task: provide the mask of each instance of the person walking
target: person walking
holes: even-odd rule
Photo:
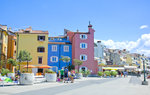
[[[64,72],[64,76],[65,80],[64,78],[64,83],[67,82],[68,84],[68,71],[67,67],[65,67]]]
[[[63,66],[62,68],[59,72],[59,75],[62,82],[64,78],[64,71]]]
[[[74,78],[75,74],[73,70],[71,72],[71,83],[74,83]]]

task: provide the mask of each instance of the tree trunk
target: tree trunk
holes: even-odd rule
[[[79,72],[79,64],[78,66],[78,74]]]
[[[27,73],[28,71],[28,60],[27,62]]]

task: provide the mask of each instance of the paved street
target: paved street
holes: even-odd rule
[[[98,78],[85,78],[81,80],[77,80],[76,83],[70,84],[72,83],[65,83],[67,84],[61,83],[47,83],[37,84],[30,86],[13,86],[5,87],[0,89],[0,95],[7,95],[11,94],[16,95],[95,95],[93,94],[102,95],[150,95],[150,86],[145,86],[141,85],[141,79],[134,76],[135,77],[121,78],[102,78],[104,79]]]

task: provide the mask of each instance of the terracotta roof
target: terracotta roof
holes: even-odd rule
[[[37,30],[32,30],[31,34],[32,33],[46,33],[47,35],[48,31],[45,31]]]
[[[48,31],[35,30],[31,30],[33,31],[29,33],[24,33],[25,30],[20,30],[22,31],[18,31],[15,33],[24,34],[48,34]]]

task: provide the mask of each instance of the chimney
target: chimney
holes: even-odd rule
[[[90,20],[89,23],[88,28],[89,32],[95,32],[94,28],[93,30],[91,23],[90,25]]]

